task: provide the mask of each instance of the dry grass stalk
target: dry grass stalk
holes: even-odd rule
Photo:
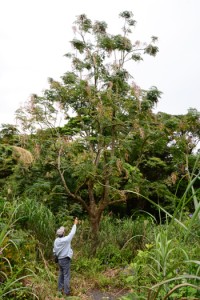
[[[27,166],[31,165],[34,159],[32,154],[27,150],[23,148],[16,146],[12,146],[13,150],[13,155],[15,159],[16,159],[24,165]]]

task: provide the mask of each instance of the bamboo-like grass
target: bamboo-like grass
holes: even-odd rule
[[[165,296],[161,296],[163,300],[167,299],[177,290],[187,286],[196,290],[200,290],[200,285],[198,273],[200,269],[200,262],[196,260],[189,260],[189,255],[183,250],[185,249],[180,249],[185,257],[185,263],[195,263],[199,266],[197,270],[196,274],[185,274],[178,276],[170,278],[166,278],[167,274],[167,267],[169,259],[171,254],[174,250],[172,245],[167,233],[158,232],[155,237],[155,247],[154,256],[150,255],[150,259],[151,259],[155,262],[157,266],[157,270],[158,274],[162,274],[163,280],[158,282],[150,287],[143,287],[148,290],[148,294],[147,298],[142,298],[140,299],[155,300],[160,299],[160,292],[164,287],[165,292]],[[200,179],[200,172],[198,167],[200,158],[200,155],[198,155],[191,173],[189,171],[189,165],[187,157],[186,159],[188,184],[183,195],[175,208],[173,215],[171,214],[164,208],[159,204],[155,203],[150,199],[140,194],[139,196],[145,198],[149,202],[155,206],[158,210],[164,212],[168,221],[166,227],[170,233],[173,229],[176,223],[179,225],[181,230],[182,228],[184,232],[183,244],[187,242],[188,237],[192,236],[196,237],[196,233],[192,230],[195,223],[200,217],[200,203],[197,198],[197,192],[194,188],[194,184]],[[184,221],[184,213],[185,209],[191,201],[193,201],[194,211],[191,218],[187,221],[187,225]],[[176,284],[170,290],[167,285],[173,282]],[[139,194],[131,190],[125,191],[130,193]],[[190,282],[192,280],[196,282],[196,284]],[[178,190],[181,180],[177,187],[177,191]],[[181,280],[185,280],[185,282],[180,282]],[[166,285],[168,289],[165,289]],[[156,278],[154,276],[154,281]]]
[[[5,250],[13,244],[17,252],[19,250],[15,242],[11,239],[9,237],[13,231],[17,221],[16,217],[16,213],[20,205],[14,203],[12,207],[9,206],[9,217],[4,224],[2,231],[1,229],[0,238],[1,260],[1,264],[5,264],[9,267],[7,272],[1,270],[0,272],[2,280],[0,287],[0,299],[6,300],[9,295],[17,294],[23,290],[34,297],[34,298],[39,300],[36,294],[32,292],[32,291],[29,287],[21,285],[19,287],[19,283],[21,283],[27,278],[35,276],[34,272],[32,270],[28,269],[24,266],[19,267],[18,272],[14,271],[9,259],[4,255]],[[0,223],[4,222],[3,221],[3,215],[7,208],[5,203],[3,208],[0,214]],[[25,272],[25,271],[29,273],[25,275],[20,274]]]
[[[53,250],[51,249],[52,245],[52,241],[55,236],[55,218],[52,212],[43,204],[35,200],[35,199],[26,198],[22,200],[21,199],[21,204],[19,208],[17,213],[20,218],[21,226],[26,227],[26,231],[27,230],[37,238],[40,243],[40,246],[47,251],[49,250],[47,249]]]

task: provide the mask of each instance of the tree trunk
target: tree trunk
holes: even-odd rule
[[[91,212],[89,215],[91,227],[91,236],[92,240],[91,247],[91,251],[92,255],[95,255],[97,248],[99,244],[99,230],[101,218],[102,212],[99,210],[94,211],[96,212]]]

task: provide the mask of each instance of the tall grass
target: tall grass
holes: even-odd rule
[[[97,251],[97,257],[101,260],[103,264],[106,264],[110,266],[124,265],[124,266],[128,264],[136,254],[138,249],[144,248],[145,243],[148,243],[147,232],[150,232],[153,227],[152,221],[150,217],[145,219],[146,218],[138,217],[134,222],[131,218],[125,219],[118,219],[108,216],[104,216],[101,223],[99,235],[99,245]]]
[[[132,276],[132,281],[135,285],[135,288],[141,296],[137,298],[137,292],[132,294],[137,299],[145,299],[149,300],[164,299],[174,299],[173,297],[187,296],[189,297],[192,295],[200,296],[199,290],[200,282],[199,272],[200,268],[198,258],[200,246],[199,241],[200,226],[198,221],[200,213],[200,203],[197,197],[197,191],[195,191],[194,186],[200,178],[200,173],[198,168],[199,156],[198,156],[191,174],[189,171],[189,166],[187,175],[188,179],[188,184],[183,195],[178,202],[173,215],[168,212],[160,205],[147,198],[144,198],[155,206],[159,210],[166,214],[166,220],[170,220],[164,225],[154,226],[155,240],[151,242],[150,247],[139,252],[130,266],[135,270],[135,276]],[[194,211],[191,217],[186,216],[185,212],[191,201],[193,203]],[[127,296],[121,299],[132,299]],[[193,245],[189,242],[193,240]],[[141,284],[137,286],[138,282]],[[141,282],[144,286],[142,288]]]
[[[194,165],[191,172],[190,169],[188,160],[188,156],[186,154],[186,173],[185,177],[189,178],[188,179],[188,184],[183,195],[180,200],[175,210],[173,215],[172,222],[178,217],[181,222],[183,217],[185,209],[191,201],[192,203],[193,201],[194,211],[190,220],[189,225],[187,228],[187,231],[185,237],[186,240],[191,233],[191,229],[192,227],[197,218],[200,220],[200,203],[197,198],[197,190],[195,193],[194,185],[200,178],[199,161],[200,163],[200,153],[196,158]],[[177,188],[178,190],[179,185],[178,183]]]
[[[134,257],[132,262],[129,266],[129,271],[125,277],[125,282],[127,281],[135,292],[121,299],[145,299],[149,300],[172,299],[179,299],[182,297],[200,296],[199,290],[200,282],[199,271],[200,273],[200,262],[194,259],[190,259],[191,257],[195,257],[191,248],[191,244],[187,245],[183,240],[178,239],[179,235],[175,235],[171,230],[170,225],[160,225],[158,226],[154,226],[155,237],[150,244],[147,244],[145,249],[139,250],[137,255]],[[197,258],[199,254],[199,242],[197,239],[196,250]]]
[[[32,291],[29,287],[23,285],[23,281],[28,278],[34,276],[34,272],[26,268],[25,264],[21,266],[17,269],[13,270],[13,268],[9,258],[6,255],[10,247],[15,247],[15,252],[19,251],[17,244],[10,238],[15,229],[16,222],[18,221],[16,214],[19,208],[19,206],[16,202],[12,203],[6,202],[2,199],[0,199],[1,204],[0,223],[1,230],[0,237],[0,247],[1,251],[0,264],[1,268],[0,273],[0,279],[1,283],[0,288],[0,299],[7,299],[11,296],[17,295],[22,292],[22,290],[38,299],[38,298]]]
[[[17,215],[20,219],[18,223],[24,228],[32,234],[33,234],[36,239],[38,240],[39,244],[38,246],[44,249],[46,253],[46,254],[51,255],[52,251],[52,240],[54,239],[55,233],[55,218],[51,211],[44,205],[43,204],[38,202],[34,199],[24,198],[26,199],[21,200],[21,203],[19,208],[17,211]]]

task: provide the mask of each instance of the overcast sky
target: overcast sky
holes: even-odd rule
[[[143,62],[135,64],[132,69],[132,74],[137,85],[145,89],[155,86],[163,92],[156,111],[162,111],[172,114],[185,114],[190,107],[200,110],[199,90],[200,72],[200,19],[199,15],[200,9],[200,0],[125,0],[121,1],[107,0],[96,1],[90,0],[0,0],[0,123],[14,123],[14,112],[22,104],[27,101],[32,93],[41,94],[44,89],[48,87],[47,77],[58,79],[69,69],[67,60],[63,55],[72,50],[69,42],[73,37],[72,27],[76,16],[83,13],[93,20],[106,21],[110,33],[119,33],[122,26],[118,14],[125,10],[131,10],[137,23],[133,36],[133,41],[137,40],[149,42],[152,35],[158,37],[159,54],[154,58],[146,56]]]

